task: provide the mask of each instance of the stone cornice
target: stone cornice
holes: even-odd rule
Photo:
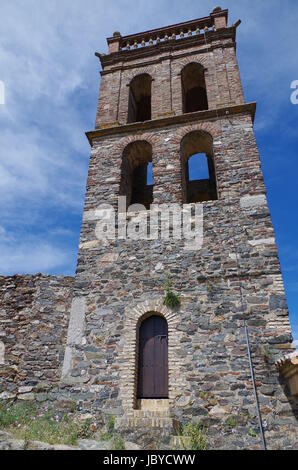
[[[275,364],[277,369],[281,370],[284,367],[293,365],[298,367],[298,351],[294,351],[294,352],[287,355],[277,360]]]
[[[234,42],[222,44],[220,43],[209,45],[203,48],[189,52],[186,51],[179,54],[172,55],[172,49],[166,50],[167,54],[162,55],[160,50],[155,51],[155,53],[148,54],[148,60],[137,63],[128,64],[125,62],[121,62],[113,67],[106,70],[101,70],[101,75],[107,75],[115,72],[119,70],[123,70],[122,71],[155,64],[167,60],[178,60],[186,56],[205,54],[209,52],[219,48],[223,49],[227,48],[236,47],[236,43]],[[157,57],[150,60],[150,58],[153,55]],[[147,56],[146,56],[141,57],[146,60]],[[187,46],[187,48],[192,46],[191,44]],[[100,55],[96,53],[96,56],[99,57]],[[183,47],[185,51],[186,46]]]
[[[128,51],[122,50],[108,55],[96,53],[96,56],[99,57],[103,70],[104,67],[118,63],[122,61],[128,62],[130,60],[135,60],[139,58],[143,58],[164,52],[177,50],[192,47],[196,45],[200,45],[205,44],[205,34],[195,36],[177,40],[172,40],[151,46]],[[212,45],[210,42],[227,39],[231,39],[235,45],[236,33],[237,26],[233,25],[233,26],[214,31],[210,31],[206,32],[206,37],[209,48],[210,49]],[[223,47],[220,44],[216,47]]]
[[[91,146],[92,146],[94,140],[103,137],[128,133],[133,133],[167,127],[179,124],[185,124],[197,121],[205,121],[217,119],[219,117],[226,117],[239,114],[247,114],[251,116],[253,123],[256,110],[256,103],[254,102],[231,106],[226,106],[221,108],[191,113],[165,117],[143,122],[122,125],[116,124],[108,127],[86,132],[87,137]]]

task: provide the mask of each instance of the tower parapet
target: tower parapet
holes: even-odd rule
[[[134,51],[138,50],[139,53],[148,52],[144,48],[155,46],[167,48],[167,46],[173,47],[175,45],[180,46],[185,45],[185,38],[189,46],[193,41],[204,40],[204,35],[212,32],[216,32],[227,28],[228,14],[228,10],[222,10],[219,6],[213,10],[213,12],[207,17],[193,20],[139,33],[130,35],[122,36],[119,32],[115,32],[112,37],[108,38],[109,54],[114,54],[119,52]],[[103,62],[106,61],[105,56],[103,56]],[[233,31],[234,26],[230,27]]]

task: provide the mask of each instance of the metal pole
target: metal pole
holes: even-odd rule
[[[248,330],[247,326],[246,321],[244,321],[245,333],[249,360],[250,370],[252,381],[255,400],[258,418],[260,432],[261,434],[263,449],[267,450],[262,421],[257,393],[256,387],[255,380],[253,365],[252,361],[251,354],[249,339]]]

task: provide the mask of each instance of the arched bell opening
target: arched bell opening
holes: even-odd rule
[[[141,122],[151,120],[151,99],[152,77],[148,74],[142,74],[135,77],[131,82],[129,86],[129,94],[128,117],[128,123]]]
[[[152,157],[152,145],[146,141],[135,141],[128,145],[123,152],[121,170],[120,196],[126,196],[127,209],[131,204],[142,204],[146,209],[150,209],[150,206],[153,202],[153,180]]]
[[[182,99],[183,113],[189,113],[199,111],[208,110],[208,102],[206,88],[204,68],[201,64],[197,63],[190,63],[184,67],[181,73],[182,87]]]
[[[183,203],[196,203],[218,199],[213,149],[213,141],[211,136],[207,132],[201,131],[194,131],[186,135],[181,142],[182,183]]]

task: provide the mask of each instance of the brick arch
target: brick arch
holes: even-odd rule
[[[128,307],[125,311],[126,316],[127,314],[127,319],[132,321],[135,327],[137,326],[138,322],[142,321],[146,318],[146,314],[151,313],[155,313],[160,315],[164,317],[168,322],[176,325],[179,321],[179,317],[177,312],[170,309],[166,307],[163,303],[162,298],[157,300],[149,301],[149,300],[137,305],[131,310],[131,307]]]
[[[169,381],[169,404],[173,403],[183,387],[186,387],[183,376],[180,372],[182,368],[182,363],[181,358],[178,352],[181,346],[180,339],[182,333],[177,328],[180,322],[181,311],[174,311],[163,305],[163,298],[152,300],[148,300],[140,304],[128,306],[125,310],[124,315],[123,346],[120,356],[121,371],[120,374],[120,396],[125,415],[132,415],[136,405],[138,358],[138,328],[143,320],[152,315],[159,315],[166,319],[168,326]]]
[[[150,76],[153,79],[155,79],[155,72],[154,68],[147,66],[145,67],[141,67],[137,68],[137,67],[131,70],[126,70],[123,75],[125,81],[128,86],[132,80],[138,76],[146,74]]]
[[[183,68],[187,65],[191,63],[197,63],[201,65],[205,68],[208,68],[209,64],[209,59],[207,55],[208,54],[195,54],[197,55],[189,56],[185,57],[178,60],[174,60],[173,62],[173,66],[177,69],[178,69],[178,74],[180,74]]]
[[[151,80],[153,79],[152,74],[152,69],[149,73],[149,71],[145,72],[141,71],[139,72],[138,70],[138,73],[134,74],[130,81],[130,84],[136,79],[139,77],[147,76],[151,78]]]
[[[183,128],[177,129],[176,134],[177,139],[181,140],[188,134],[195,131],[200,131],[205,132],[209,134],[213,140],[213,141],[220,136],[221,132],[219,125],[213,122],[198,122],[200,123],[195,123]]]
[[[127,146],[133,142],[144,141],[150,144],[152,148],[152,151],[154,151],[154,148],[157,138],[154,134],[148,133],[144,133],[146,134],[138,135],[134,135],[128,136],[120,140],[117,145],[117,152],[122,155]]]

